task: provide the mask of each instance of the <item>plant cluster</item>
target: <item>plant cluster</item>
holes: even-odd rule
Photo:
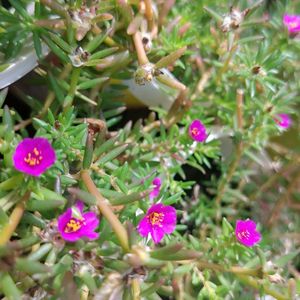
[[[0,7],[0,76],[11,69],[26,47],[31,47],[38,60],[38,65],[27,79],[22,89],[15,83],[0,91],[0,296],[6,299],[86,299],[104,300],[123,299],[167,299],[186,300],[199,299],[297,299],[300,293],[299,228],[300,189],[299,120],[296,113],[299,107],[300,39],[300,5],[293,1],[265,1],[113,0],[11,0]],[[141,102],[148,105],[134,110],[134,120],[125,121],[125,110]],[[31,112],[26,113],[13,101],[13,97]],[[146,118],[138,115],[146,111]]]

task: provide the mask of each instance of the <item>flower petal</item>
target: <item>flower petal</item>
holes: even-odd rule
[[[155,243],[157,244],[158,243],[163,239],[165,233],[164,232],[162,228],[158,226],[155,226],[151,228],[151,235],[154,242]]]
[[[75,205],[80,211],[82,213],[83,212],[84,204],[81,200],[78,200]]]
[[[147,215],[152,214],[150,213],[155,212],[159,213],[162,212],[163,206],[165,206],[161,203],[157,203],[157,204],[152,205],[147,212]]]
[[[88,212],[83,214],[83,218],[85,219],[85,223],[87,227],[93,230],[97,228],[99,224],[99,220],[96,214],[97,213],[92,212]]]
[[[65,231],[64,230],[67,224],[71,218],[72,216],[72,209],[70,208],[68,208],[65,213],[64,213],[58,217],[58,229],[61,233]]]
[[[78,232],[66,233],[63,231],[60,232],[63,239],[69,242],[75,242],[81,238],[82,237],[80,233],[79,234],[79,230]]]
[[[142,218],[139,223],[137,229],[140,235],[144,237],[148,236],[148,235],[151,231],[151,225],[148,221],[148,220],[147,216],[146,216]]]
[[[94,240],[99,238],[99,233],[95,232],[90,231],[92,232],[88,232],[83,235],[85,237],[86,237],[91,240]]]

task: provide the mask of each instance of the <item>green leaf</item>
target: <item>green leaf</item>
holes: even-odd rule
[[[217,13],[217,12],[212,9],[208,7],[205,6],[203,7],[205,11],[206,11],[213,17],[218,21],[223,21],[223,20],[222,16]]]
[[[79,90],[92,88],[93,87],[99,84],[101,84],[110,79],[108,78],[110,77],[101,77],[103,78],[89,79],[85,79],[84,82],[81,83],[77,85],[77,89]]]
[[[108,153],[102,157],[96,162],[99,164],[105,164],[105,163],[114,159],[120,155],[123,152],[127,149],[128,145],[129,144],[125,144],[115,148]]]
[[[61,104],[64,102],[64,98],[65,98],[64,94],[60,86],[57,81],[57,80],[49,70],[48,74],[48,78],[51,86],[58,100]]]
[[[223,217],[222,224],[222,229],[224,236],[228,236],[227,237],[233,232],[233,228],[230,223],[229,223],[225,217]]]
[[[20,14],[24,19],[26,21],[31,23],[32,21],[33,23],[33,19],[26,10],[21,4],[22,3],[21,1],[9,0],[10,4],[15,8],[16,12]]]
[[[285,267],[289,261],[293,260],[296,256],[297,257],[300,252],[300,250],[298,250],[293,252],[292,252],[282,256],[278,259],[275,260],[274,263],[276,266],[281,267]]]
[[[162,58],[155,64],[155,68],[158,69],[164,68],[165,67],[169,67],[167,66],[174,64],[177,59],[183,55],[187,48],[188,47],[183,47],[166,56]]]
[[[109,29],[105,34],[99,35],[93,38],[84,48],[85,50],[89,52],[93,52],[106,38],[109,35],[110,31]]]
[[[33,39],[34,47],[38,58],[40,61],[43,57],[42,51],[42,47],[38,32],[35,30],[32,31],[33,37],[32,35]]]
[[[179,251],[183,248],[183,245],[178,243],[173,243],[164,247],[157,249],[151,251],[150,254],[151,257],[156,259],[167,260],[171,253],[173,255]]]
[[[95,149],[95,153],[94,151],[96,157],[100,156],[102,154],[110,150],[114,147],[114,145],[118,139],[119,137],[118,135],[110,139],[103,143],[100,147]]]
[[[46,273],[50,272],[51,269],[47,266],[41,263],[27,259],[23,258],[18,258],[16,262],[16,269],[18,269],[20,271],[30,274],[42,273]],[[22,298],[17,298],[20,299]]]
[[[7,272],[3,273],[1,271],[0,276],[0,289],[7,298],[7,299],[12,300],[18,300],[22,298],[22,295],[20,291],[17,287],[15,283],[11,277]]]
[[[58,34],[54,34],[50,33],[49,35],[52,41],[56,44],[63,50],[67,53],[70,54],[71,54],[73,50],[71,46],[62,39]]]
[[[103,58],[112,54],[116,52],[119,48],[120,47],[112,47],[107,49],[106,49],[98,51],[99,52],[96,52],[89,57],[89,60],[94,60]]]
[[[149,193],[150,192],[135,192],[130,194],[118,197],[110,200],[111,204],[114,205],[123,205],[131,203],[137,201],[141,200],[146,197]]]
[[[46,201],[40,200],[36,200],[30,199],[27,203],[27,209],[31,211],[37,211],[41,212],[46,211],[50,211],[54,209],[58,208],[65,205],[65,202],[61,200],[53,200],[49,201],[45,200]]]
[[[97,200],[96,200],[95,196],[94,196],[87,192],[79,189],[77,188],[69,188],[68,190],[71,194],[76,195],[77,198],[82,200],[84,202],[89,205],[95,205]]]
[[[42,37],[46,43],[49,47],[54,53],[56,55],[65,63],[70,63],[70,59],[69,58],[66,54],[66,53],[61,50],[52,40],[48,38],[43,35]]]

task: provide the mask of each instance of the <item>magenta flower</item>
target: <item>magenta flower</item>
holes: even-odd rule
[[[151,191],[149,195],[150,199],[151,200],[152,200],[159,195],[160,191],[161,183],[161,179],[158,177],[157,177],[152,181],[152,185],[154,185],[154,187],[152,191]]]
[[[196,119],[190,124],[189,129],[189,134],[192,139],[198,142],[202,142],[206,140],[207,136],[206,129],[202,122],[200,120]]]
[[[248,247],[251,247],[260,242],[261,238],[261,234],[257,231],[256,230],[256,223],[249,219],[244,221],[242,220],[237,220],[236,224],[235,233],[237,240],[244,245]]]
[[[296,33],[300,31],[300,15],[289,15],[285,14],[283,17],[283,22],[284,24],[287,28],[290,34],[291,33]]]
[[[39,176],[55,163],[56,157],[55,152],[48,140],[44,138],[40,137],[34,138],[26,138],[21,141],[16,148],[13,157],[14,167],[18,170],[27,174],[34,176]]]
[[[63,239],[70,242],[74,242],[83,237],[85,237],[91,240],[97,239],[100,235],[96,232],[93,231],[98,227],[99,223],[96,213],[90,212],[83,213],[83,203],[78,200],[74,208],[68,208],[63,214],[58,217],[58,229]]]
[[[292,122],[292,121],[289,115],[285,114],[278,114],[274,119],[275,121],[280,127],[285,128],[289,128],[291,126]]]
[[[165,206],[160,203],[152,205],[148,210],[147,213],[141,220],[138,225],[138,231],[141,236],[146,237],[150,233],[154,243],[158,243],[161,241],[165,234],[171,234],[175,230],[176,224],[176,210],[171,206]]]

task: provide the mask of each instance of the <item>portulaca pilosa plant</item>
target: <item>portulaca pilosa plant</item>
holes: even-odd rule
[[[22,55],[24,47],[31,47],[38,60],[38,66],[20,83],[11,84],[0,92],[0,295],[6,299],[95,299],[99,300],[138,299],[172,299],[181,300],[204,299],[299,299],[300,286],[299,233],[300,166],[298,113],[299,108],[300,48],[300,4],[296,1],[241,1],[110,0],[102,1],[64,0],[4,1],[0,9],[0,83]],[[133,102],[139,105],[129,117],[124,111],[132,109]]]

